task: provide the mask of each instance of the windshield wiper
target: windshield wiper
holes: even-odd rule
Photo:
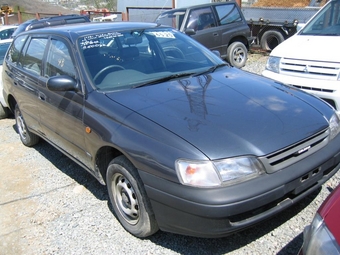
[[[149,81],[133,86],[132,88],[138,88],[140,87],[152,85],[168,81],[170,80],[179,78],[184,77],[190,76],[194,74],[196,74],[191,72],[189,73],[182,73],[174,74]]]
[[[208,73],[212,73],[217,69],[221,67],[228,66],[230,65],[227,63],[223,63],[221,64],[216,65],[212,67],[211,67],[208,69],[204,71],[199,73],[194,73],[196,74],[192,76],[198,76]]]

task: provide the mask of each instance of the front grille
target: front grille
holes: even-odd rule
[[[308,61],[304,60],[294,59],[282,58],[280,65],[280,73],[285,75],[301,77],[306,78],[316,79],[329,80],[337,80],[339,75],[340,69],[340,63],[327,62],[317,61]]]
[[[306,157],[315,152],[327,144],[329,132],[328,128],[300,142],[293,145],[280,150],[273,153],[260,158],[261,162],[262,162],[266,169],[267,173],[272,173],[278,170],[286,167]]]

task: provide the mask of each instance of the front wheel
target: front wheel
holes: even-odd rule
[[[228,47],[227,52],[227,61],[233,66],[239,68],[243,68],[241,67],[245,66],[248,56],[248,52],[246,47],[243,43],[239,42],[234,42]]]
[[[21,112],[17,104],[15,107],[15,111],[14,111],[16,123],[17,130],[19,134],[21,140],[24,145],[30,147],[38,143],[39,141],[39,136],[36,135],[30,132],[27,127]]]
[[[124,156],[119,156],[111,161],[108,167],[106,178],[107,186],[110,199],[112,205],[116,216],[124,228],[129,232],[137,237],[143,238],[151,235],[158,231],[158,226],[154,215],[152,211],[150,202],[144,189],[143,184],[138,174],[136,169],[128,159]]]

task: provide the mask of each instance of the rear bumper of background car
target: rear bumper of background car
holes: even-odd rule
[[[274,215],[302,199],[316,190],[332,176],[336,173],[340,166],[340,139],[339,135],[331,145],[323,148],[311,156],[293,165],[272,174],[265,174],[255,179],[240,184],[212,189],[196,188],[174,183],[147,173],[140,171],[140,175],[143,181],[159,226],[161,230],[186,235],[215,238],[225,236],[229,234],[246,228]],[[317,175],[315,169],[319,170]]]

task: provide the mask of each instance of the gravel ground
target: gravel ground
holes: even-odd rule
[[[224,254],[297,254],[303,241],[302,231],[311,221],[315,212],[322,202],[339,183],[340,179],[340,171],[317,192],[273,218],[259,225],[225,238],[215,239],[205,239],[182,236],[160,231],[153,236],[144,240],[133,237],[123,229],[113,215],[111,206],[109,205],[105,187],[99,184],[93,177],[44,141],[33,148],[28,148],[22,145],[15,130],[15,122],[13,118],[0,120],[0,159],[1,163],[0,202],[0,254],[93,254]],[[267,57],[259,54],[251,54],[247,66],[243,69],[261,74]]]

